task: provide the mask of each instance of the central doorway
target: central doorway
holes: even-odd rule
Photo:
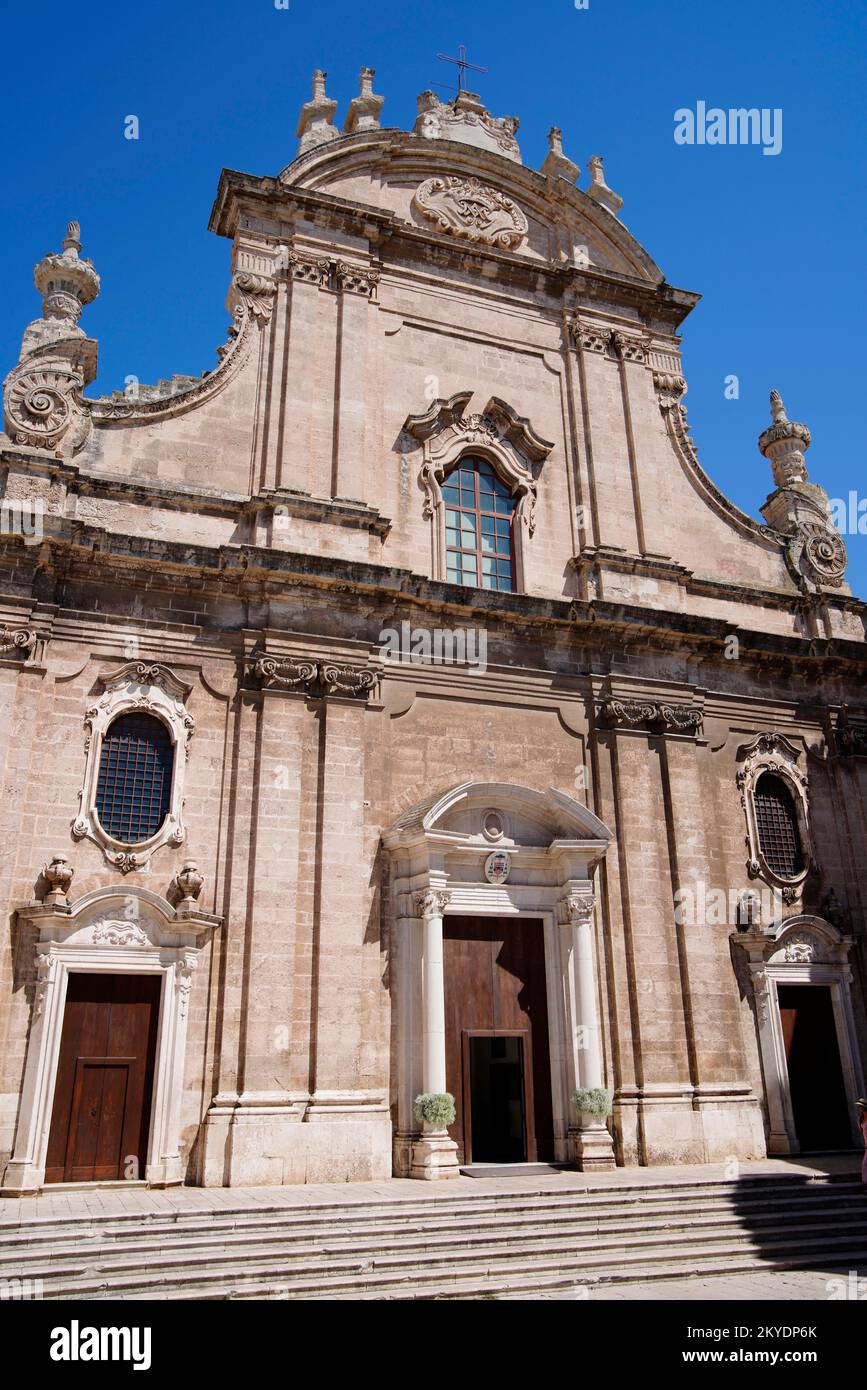
[[[161,982],[160,976],[73,972],[69,975],[45,1173],[45,1183],[131,1179],[144,1178],[149,1134]]]
[[[779,1005],[795,1130],[801,1151],[851,1148],[852,1139],[830,988],[826,986],[809,985],[779,985],[778,990]]]
[[[537,919],[446,916],[442,925],[445,983],[447,1088],[455,1098],[456,1120],[449,1132],[457,1144],[459,1164],[553,1161],[554,1148],[543,922]]]

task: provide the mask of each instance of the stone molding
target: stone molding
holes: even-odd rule
[[[157,849],[166,844],[176,847],[185,842],[186,832],[182,816],[185,773],[195,722],[185,705],[192,688],[178,679],[170,669],[162,665],[131,661],[100,678],[103,693],[85,713],[85,774],[79,797],[79,812],[72,825],[74,839],[88,838],[101,848],[107,861],[124,874],[143,868]],[[116,840],[101,825],[96,808],[96,795],[103,739],[111,723],[120,715],[135,711],[151,714],[162,722],[168,730],[174,751],[172,781],[168,811],[159,829],[145,841],[132,845]]]

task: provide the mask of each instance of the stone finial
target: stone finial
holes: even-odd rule
[[[59,852],[52,855],[51,859],[43,868],[43,876],[49,887],[43,898],[45,904],[63,907],[69,905],[67,896],[74,874],[74,869],[69,863],[65,854]]]
[[[809,477],[803,451],[810,446],[811,438],[810,431],[805,425],[789,420],[779,391],[772,390],[770,396],[771,426],[764,430],[758,440],[759,451],[771,462],[774,480],[778,488],[793,483],[806,483]]]
[[[593,155],[588,161],[592,182],[587,191],[588,195],[616,216],[623,205],[623,199],[612,190],[605,181],[603,161],[599,155]]]
[[[30,355],[36,349],[67,338],[85,336],[78,323],[83,307],[97,297],[100,287],[100,279],[90,260],[80,258],[81,244],[79,222],[71,221],[67,224],[62,253],[47,253],[34,268],[34,282],[43,299],[42,318],[32,322],[25,331],[19,361]]]
[[[333,123],[333,119],[337,106],[337,102],[327,97],[325,89],[326,73],[318,69],[313,73],[312,86],[312,99],[302,106],[296,133],[299,138],[299,155],[339,137],[340,133]]]
[[[775,489],[760,510],[771,527],[786,538],[786,555],[789,568],[802,590],[813,592],[827,587],[840,588],[844,582],[847,560],[845,544],[833,524],[829,498],[823,487],[809,481],[803,452],[811,443],[810,431],[805,425],[789,419],[779,392],[775,390],[770,393],[771,424],[758,438],[759,451],[771,462]]]
[[[561,177],[571,184],[576,182],[580,175],[580,167],[565,155],[562,146],[562,132],[560,128],[553,126],[549,129],[548,138],[549,150],[539,170],[545,175],[554,178]]]
[[[204,879],[195,860],[190,859],[185,861],[182,867],[175,877],[173,886],[175,893],[179,900],[178,906],[189,908],[194,906],[203,886]]]
[[[82,247],[80,237],[80,225],[77,220],[71,220],[67,225],[65,238],[62,243],[63,250],[74,250],[76,254],[80,253]]]
[[[380,113],[385,97],[373,93],[372,86],[375,70],[369,67],[362,67],[360,71],[360,94],[351,101],[344,125],[344,134],[354,134],[369,130],[376,130],[380,128]]]
[[[68,223],[61,253],[50,252],[34,267],[34,282],[42,297],[42,317],[31,322],[24,331],[19,360],[3,383],[3,411],[5,432],[16,444],[56,453],[78,452],[86,442],[90,428],[89,404],[81,398],[82,389],[96,377],[98,346],[77,324],[83,308],[98,296],[101,281],[90,260],[81,258],[80,224],[73,220]]]

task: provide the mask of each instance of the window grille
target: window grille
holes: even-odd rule
[[[793,878],[803,870],[803,853],[796,809],[791,791],[782,779],[770,773],[762,773],[756,784],[754,794],[755,811],[760,847],[770,871],[783,878]]]
[[[104,831],[118,841],[133,844],[147,840],[159,830],[169,810],[174,754],[169,732],[161,720],[147,714],[130,713],[120,716],[111,723],[103,738],[96,794],[96,810]]]

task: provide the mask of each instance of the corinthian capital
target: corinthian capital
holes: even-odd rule
[[[587,925],[592,919],[594,904],[594,897],[591,889],[588,893],[569,893],[558,902],[558,919],[561,925],[572,926],[578,926]]]
[[[428,889],[414,894],[413,899],[417,914],[426,920],[442,916],[451,896],[449,892],[441,890]]]

